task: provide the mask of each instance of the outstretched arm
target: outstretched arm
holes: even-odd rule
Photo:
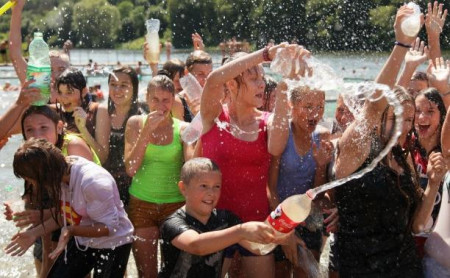
[[[12,9],[12,13],[10,25],[10,31],[9,38],[10,42],[9,51],[10,58],[12,62],[17,75],[22,85],[25,82],[26,78],[27,63],[24,58],[22,54],[21,22],[22,12],[25,2],[25,0],[17,0],[16,3],[17,3]]]
[[[346,130],[339,141],[339,154],[336,160],[336,178],[343,178],[353,173],[361,166],[368,156],[371,148],[371,139],[370,135],[379,123],[383,112],[388,104],[385,98],[383,97],[376,101],[366,101],[364,105],[362,121],[354,121]],[[386,85],[392,88],[394,85],[403,60],[409,48],[404,47],[399,45],[395,45],[388,59],[379,74],[375,80],[377,83]],[[394,27],[396,41],[404,45],[411,45],[416,37],[409,37],[404,34],[400,28],[402,20],[414,12],[413,10],[404,5],[397,11]],[[374,97],[376,100],[381,92],[376,92]],[[356,143],[359,148],[354,148]],[[423,14],[420,19],[423,21]],[[347,162],[352,161],[352,163]]]
[[[407,53],[405,59],[405,65],[403,70],[397,83],[397,85],[401,86],[405,88],[408,88],[410,80],[418,66],[427,60],[429,53],[428,48],[422,40],[422,43],[418,37],[412,45],[412,46]]]
[[[441,3],[439,4],[437,0],[432,4],[428,2],[428,7],[426,16],[425,25],[427,33],[429,49],[430,49],[430,57],[434,64],[435,59],[442,56],[441,52],[440,43],[440,35],[442,31],[444,26],[447,13],[447,9],[443,10],[443,4]]]

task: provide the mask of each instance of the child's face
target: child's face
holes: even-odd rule
[[[298,127],[307,132],[310,133],[314,131],[318,123],[322,119],[324,112],[325,100],[325,96],[324,92],[320,91],[307,91],[298,102],[293,105],[292,114],[293,120]]]
[[[189,184],[184,184],[181,188],[182,193],[186,200],[186,211],[196,218],[209,218],[212,211],[216,206],[219,199],[222,181],[222,177],[220,171],[210,171],[212,172],[201,173],[196,176],[192,178]]]
[[[80,107],[82,103],[81,96],[82,98],[82,92],[79,90],[75,88],[69,86],[65,84],[61,84],[58,88],[59,96],[58,94],[58,99],[64,109],[65,112],[72,112],[74,111],[76,107]]]
[[[29,139],[33,137],[39,139],[45,139],[53,144],[56,144],[58,137],[58,132],[62,132],[62,121],[57,127],[52,120],[43,115],[39,114],[32,114],[25,119],[23,125],[25,138]]]
[[[109,82],[109,96],[116,106],[127,105],[132,102],[133,94],[133,86],[132,81],[129,75],[125,73],[116,73],[117,81],[113,76]]]
[[[429,139],[439,134],[440,129],[440,113],[438,108],[436,104],[428,99],[423,95],[419,95],[415,101],[416,108],[415,115],[415,128],[417,132],[420,139]]]
[[[163,112],[164,116],[169,117],[171,112],[174,100],[174,96],[171,92],[158,87],[159,88],[153,88],[148,91],[147,98],[147,103],[149,107],[150,111],[158,111]]]

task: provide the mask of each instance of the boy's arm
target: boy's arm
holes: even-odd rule
[[[199,234],[199,233],[191,229],[188,230],[175,237],[171,242],[172,245],[179,249],[192,254],[201,256],[213,253],[224,249],[227,247],[236,243],[240,243],[244,240],[268,244],[274,241],[273,231],[271,227],[262,222],[247,222],[222,230],[208,232]],[[245,248],[247,244],[244,243]]]

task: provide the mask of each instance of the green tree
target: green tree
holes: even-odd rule
[[[105,0],[83,0],[74,6],[72,28],[77,35],[77,44],[83,47],[90,48],[109,48],[115,45],[120,25],[120,14],[118,8],[111,5]]]

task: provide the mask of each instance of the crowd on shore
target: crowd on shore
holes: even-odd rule
[[[398,108],[389,103],[381,90],[373,90],[367,100],[353,103],[358,109],[349,105],[343,93],[338,97],[332,128],[319,126],[324,114],[326,92],[315,82],[301,82],[315,77],[314,66],[307,62],[312,53],[297,44],[268,42],[268,46],[250,53],[244,52],[245,42],[238,47],[235,40],[222,44],[234,49],[232,55],[224,57],[221,67],[213,69],[211,54],[206,53],[200,34],[192,34],[193,50],[185,61],[170,59],[161,66],[151,63],[152,78],[147,84],[145,100],[139,100],[139,68],[119,65],[107,77],[109,94],[103,103],[96,102],[97,91],[89,91],[84,72],[71,66],[69,53],[65,51],[50,51],[51,71],[50,94],[47,105],[33,105],[42,98],[41,92],[26,75],[28,65],[22,54],[22,11],[27,1],[17,0],[12,10],[9,40],[9,56],[20,82],[18,98],[0,118],[0,149],[13,134],[22,134],[24,141],[14,154],[13,173],[24,181],[25,210],[16,212],[11,204],[4,203],[4,216],[20,227],[26,227],[12,237],[4,252],[12,256],[21,256],[32,246],[38,277],[114,277],[124,277],[129,257],[133,252],[139,277],[309,277],[313,265],[319,260],[325,239],[332,236],[328,277],[450,277],[450,110],[450,62],[443,59],[440,47],[440,37],[448,11],[438,2],[428,4],[426,16],[420,15],[427,34],[427,43],[404,33],[402,23],[415,12],[405,4],[398,8],[394,25],[395,43],[389,56],[374,82],[387,87],[402,108],[402,127],[393,148],[370,172],[317,196],[305,221],[289,231],[265,223],[265,219],[291,221],[283,209],[283,201],[334,180],[345,178],[369,165],[386,146],[394,134]],[[262,64],[282,59],[281,80],[277,81],[266,75]],[[143,47],[143,59],[150,62],[151,50],[146,42]],[[193,141],[184,139],[200,125],[200,135]],[[260,245],[279,245],[267,254],[260,249]],[[423,62],[430,63],[425,73],[416,70]],[[161,268],[158,270],[158,248],[161,253]],[[185,86],[187,80],[194,80],[192,86]]]

